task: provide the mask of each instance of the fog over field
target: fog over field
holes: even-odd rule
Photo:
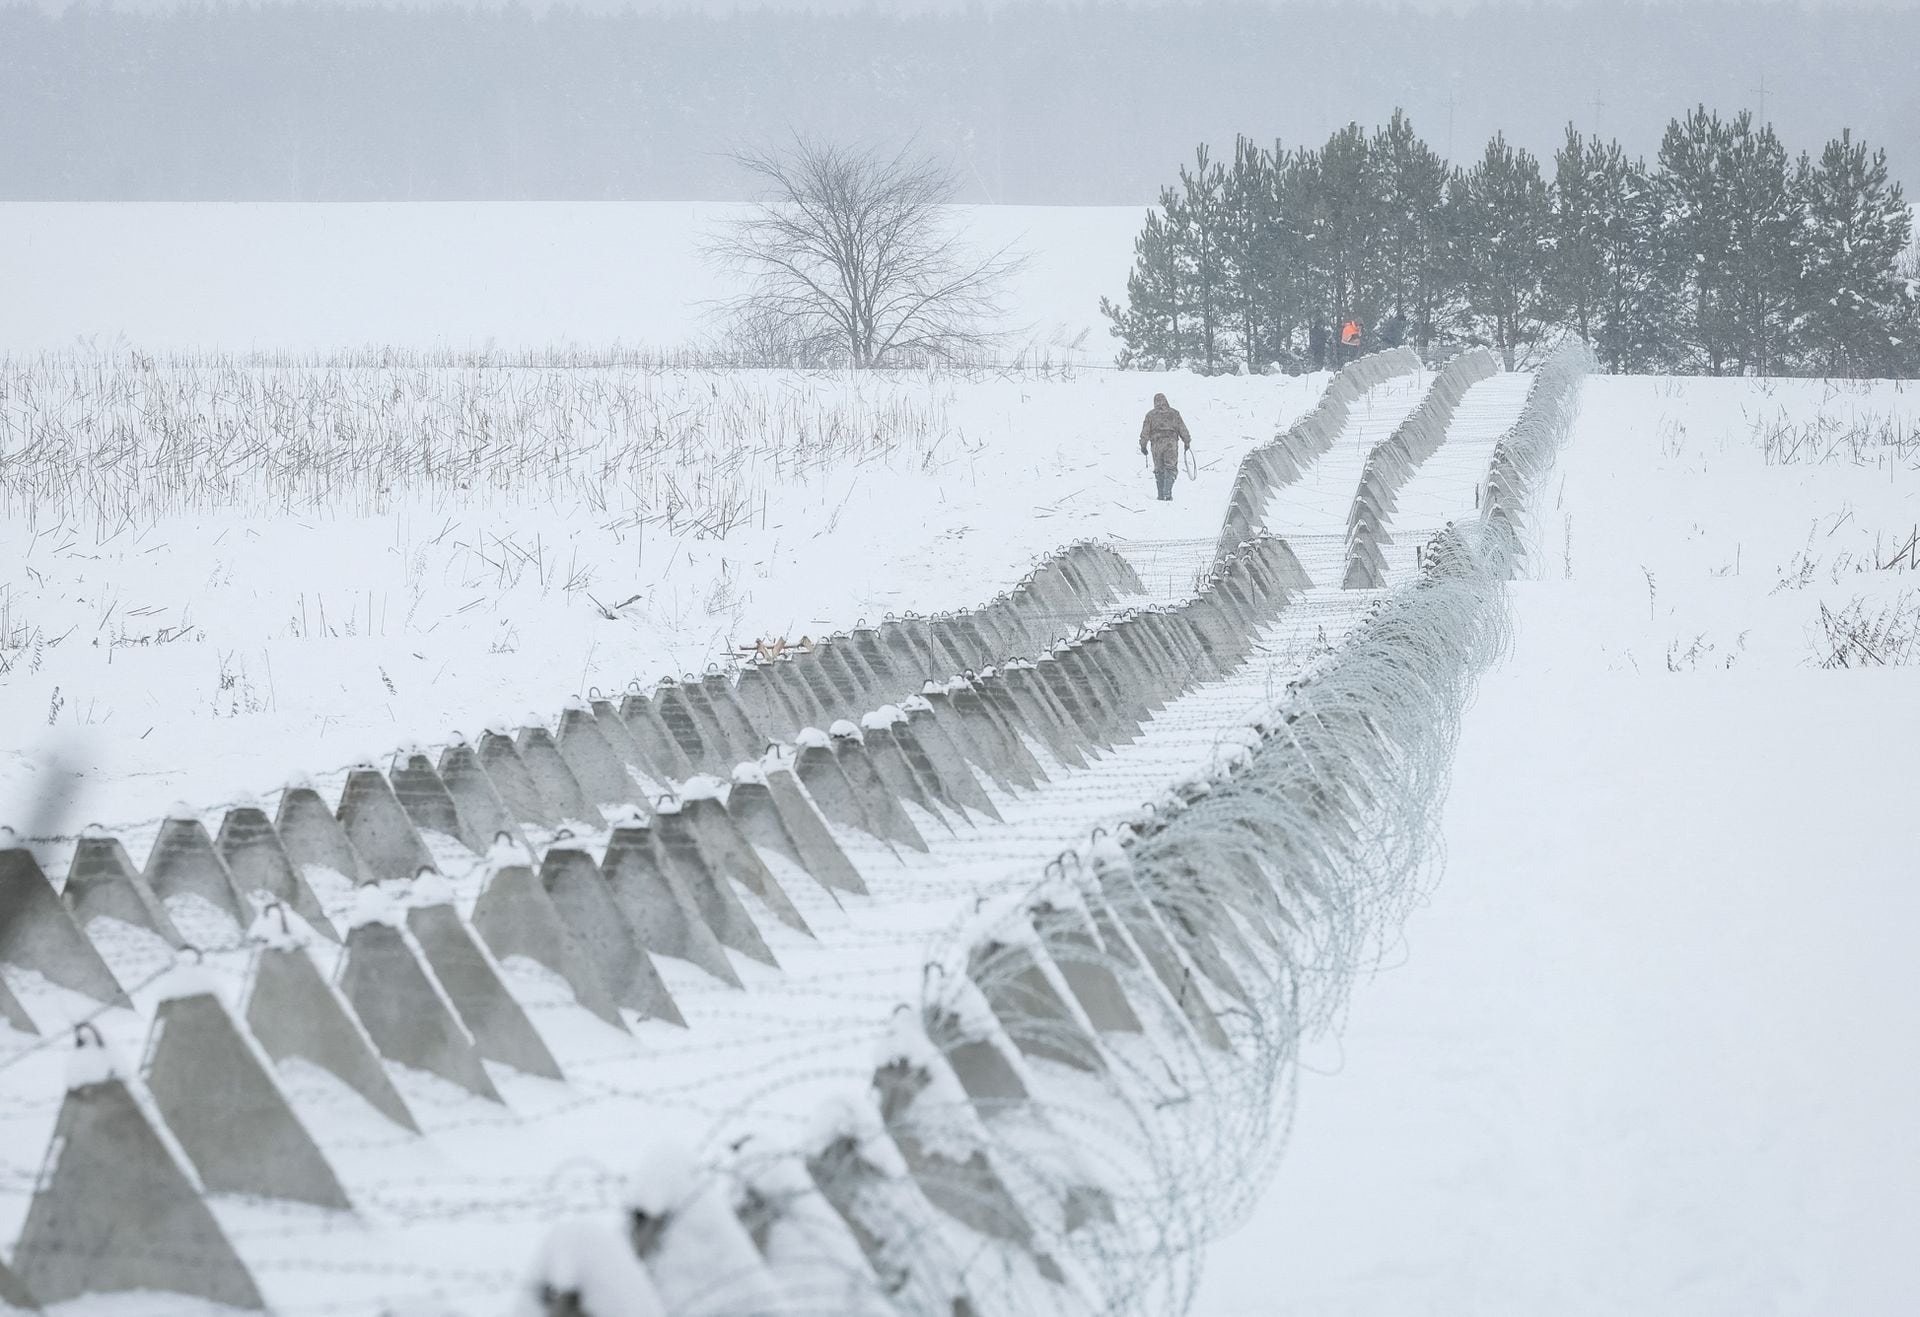
[[[363,6],[329,0],[284,0],[251,8],[142,4],[0,7],[0,198],[292,200],[738,199],[746,185],[727,157],[741,145],[801,132],[895,143],[911,138],[955,163],[966,201],[1006,204],[1145,204],[1196,142],[1314,145],[1346,122],[1381,123],[1400,107],[1445,157],[1468,155],[1497,130],[1539,155],[1551,154],[1568,122],[1650,155],[1666,122],[1700,102],[1726,113],[1749,108],[1792,142],[1815,144],[1844,128],[1888,149],[1895,178],[1920,173],[1920,96],[1911,72],[1920,43],[1920,5],[1691,3],[1390,4],[1375,0],[1184,4],[911,4],[795,3]]]

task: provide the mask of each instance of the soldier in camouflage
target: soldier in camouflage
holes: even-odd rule
[[[1173,485],[1178,475],[1180,451],[1183,444],[1190,453],[1191,443],[1190,434],[1179,412],[1170,406],[1165,394],[1154,395],[1154,405],[1143,421],[1140,438],[1141,454],[1151,454],[1159,501],[1171,501]]]

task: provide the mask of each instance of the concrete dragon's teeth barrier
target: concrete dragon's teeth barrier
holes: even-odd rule
[[[1394,431],[1370,451],[1349,513],[1343,588],[1378,589],[1387,583],[1387,565],[1381,549],[1398,493],[1444,441],[1460,401],[1473,385],[1498,373],[1498,363],[1485,348],[1475,348],[1456,356],[1443,365],[1418,407]]]
[[[144,871],[110,835],[83,837],[58,895],[27,849],[0,849],[0,961],[118,1010],[151,997],[151,982],[118,979],[85,930],[108,919],[182,949],[181,918],[251,956],[240,1014],[189,993],[160,999],[145,1087],[122,1071],[76,1080],[15,1257],[21,1287],[45,1300],[127,1288],[163,1289],[259,1308],[260,1293],[198,1196],[260,1191],[344,1211],[352,1202],[280,1091],[275,1068],[296,1061],[328,1070],[409,1138],[422,1129],[386,1071],[390,1062],[435,1074],[488,1103],[506,1105],[483,1061],[562,1083],[564,1072],[498,967],[521,956],[557,975],[575,1002],[622,1031],[643,1020],[687,1023],[652,958],[667,955],[737,991],[736,955],[779,969],[758,918],[810,938],[806,917],[765,857],[777,855],[823,889],[860,894],[867,886],[830,824],[911,854],[1000,819],[985,782],[1017,796],[1129,744],[1170,701],[1245,664],[1260,634],[1310,585],[1288,545],[1250,524],[1234,531],[1196,595],[1174,606],[1113,611],[1141,585],[1124,558],[1092,542],[1068,546],[1001,597],[968,614],[889,618],[770,661],[569,704],[552,729],[536,724],[348,770],[336,810],[305,784],[284,791],[274,820],[252,803],[229,809],[215,839],[190,812],[164,822]],[[832,1312],[1085,1311],[1168,1260],[1129,1237],[1153,1192],[1175,1204],[1218,1159],[1184,1167],[1146,1113],[1223,1075],[1235,1100],[1260,1095],[1291,1051],[1268,1026],[1277,965],[1341,908],[1327,868],[1364,834],[1358,817],[1393,795],[1374,780],[1290,782],[1299,835],[1240,823],[1220,809],[1275,750],[1271,735],[1245,748],[1221,779],[1191,781],[1128,831],[964,933],[924,1000],[898,1017],[865,1096],[834,1106],[804,1145],[640,1179],[619,1222],[557,1230],[519,1304],[528,1312],[680,1311],[697,1264],[723,1242],[741,1302],[833,1292]],[[99,1164],[109,1137],[140,1153],[135,1188],[177,1224],[178,1246],[123,1250],[97,1266],[66,1251],[75,1213],[118,1184]],[[1489,480],[1488,538],[1515,553],[1526,490],[1550,457],[1552,435],[1516,427]],[[1418,366],[1385,353],[1337,376],[1317,420],[1269,455],[1254,483],[1314,456],[1364,389]],[[196,1069],[218,1070],[273,1154],[254,1167],[193,1109]],[[1145,1156],[1122,1173],[1085,1136],[1098,1127]],[[442,868],[480,877],[467,914],[452,899]],[[364,895],[337,928],[315,893]],[[1225,850],[1181,837],[1222,826],[1238,838]],[[309,948],[341,941],[333,984]],[[1367,717],[1342,714],[1345,735],[1366,733]],[[1461,555],[1435,549],[1429,576]],[[1303,867],[1276,881],[1274,856]]]

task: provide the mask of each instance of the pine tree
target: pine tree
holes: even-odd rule
[[[1180,167],[1181,196],[1167,207],[1177,249],[1181,254],[1191,282],[1191,309],[1198,338],[1188,353],[1197,367],[1209,375],[1221,370],[1225,356],[1222,334],[1229,311],[1230,293],[1224,235],[1228,220],[1223,201],[1226,177],[1225,168],[1212,160],[1206,145],[1197,148],[1195,168]]]
[[[1314,240],[1322,303],[1315,320],[1325,327],[1334,360],[1339,360],[1335,330],[1351,318],[1366,326],[1375,324],[1386,301],[1385,263],[1379,241],[1385,218],[1367,134],[1354,123],[1336,131],[1318,154]]]
[[[1288,286],[1291,271],[1280,227],[1275,159],[1245,138],[1236,139],[1234,159],[1226,174],[1220,199],[1224,217],[1220,232],[1239,356],[1245,369],[1252,373],[1279,359],[1290,324]]]
[[[1123,344],[1116,361],[1123,368],[1167,369],[1182,363],[1182,309],[1186,295],[1180,260],[1162,210],[1148,210],[1142,231],[1134,241],[1135,262],[1127,282],[1127,303],[1123,309],[1103,296],[1099,310],[1111,323],[1109,332]],[[1163,207],[1169,194],[1163,190]]]
[[[1385,346],[1411,341],[1424,356],[1429,350],[1436,332],[1436,320],[1448,286],[1446,241],[1442,223],[1448,174],[1447,164],[1417,135],[1404,111],[1397,109],[1388,125],[1376,133],[1370,147],[1384,225],[1380,236],[1388,320],[1380,337]]]
[[[1797,330],[1809,367],[1829,375],[1890,375],[1899,371],[1909,354],[1902,351],[1914,320],[1914,295],[1900,268],[1912,237],[1912,218],[1899,184],[1889,181],[1884,150],[1870,152],[1847,131],[1826,145],[1817,164],[1801,159],[1795,184],[1807,218],[1799,233],[1804,275],[1804,311]]]
[[[1796,193],[1788,156],[1770,125],[1755,128],[1751,116],[1744,111],[1732,121],[1727,165],[1723,175],[1729,200],[1731,242],[1726,283],[1733,341],[1743,370],[1760,375],[1774,374],[1788,364],[1788,350],[1801,303],[1801,254],[1802,206]]]
[[[1476,323],[1480,338],[1498,349],[1508,370],[1538,341],[1546,329],[1550,307],[1547,295],[1550,213],[1547,189],[1536,157],[1507,143],[1502,133],[1489,142],[1482,160],[1451,185],[1449,203],[1457,224],[1455,248],[1469,315]]]
[[[1730,133],[1717,114],[1709,115],[1702,104],[1682,120],[1670,121],[1660,148],[1658,177],[1671,240],[1666,252],[1668,274],[1686,290],[1684,340],[1710,374],[1719,375],[1732,352],[1730,320],[1723,305],[1728,295],[1729,253],[1732,243],[1730,204],[1724,174],[1730,152]]]
[[[1676,359],[1680,352],[1675,323],[1678,302],[1662,272],[1660,195],[1642,162],[1629,160],[1619,143],[1585,138],[1569,125],[1565,143],[1555,156],[1555,179],[1551,191],[1553,253],[1549,288],[1555,316],[1588,341],[1611,371],[1644,370]]]

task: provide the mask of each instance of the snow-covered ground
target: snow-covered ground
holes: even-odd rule
[[[1357,986],[1346,1031],[1309,1052],[1288,1159],[1252,1219],[1214,1248],[1195,1312],[1211,1317],[1269,1314],[1539,1313],[1896,1314],[1920,1302],[1908,1242],[1920,1228],[1919,1060],[1905,1040],[1920,1033],[1920,969],[1904,944],[1920,910],[1920,847],[1911,762],[1920,706],[1910,639],[1904,667],[1877,667],[1855,649],[1842,669],[1823,614],[1914,619],[1915,566],[1891,561],[1920,521],[1915,448],[1840,447],[1828,462],[1767,463],[1769,434],[1914,434],[1920,393],[1897,385],[1592,378],[1544,515],[1536,578],[1514,588],[1519,640],[1468,716],[1444,819],[1446,872],[1375,980]]]
[[[468,374],[503,397],[488,413],[504,432],[525,396],[540,403],[528,430],[575,415],[567,405],[604,387],[644,413],[619,433],[581,423],[559,477],[540,458],[476,461],[473,482],[440,475],[388,493],[348,477],[312,501],[252,463],[219,497],[203,489],[220,459],[204,455],[186,476],[111,479],[98,471],[64,474],[60,497],[12,505],[0,527],[0,559],[14,565],[0,584],[0,719],[20,731],[0,752],[0,817],[36,816],[35,835],[155,817],[182,796],[203,804],[276,787],[294,772],[319,773],[494,723],[550,719],[564,699],[725,664],[756,638],[813,636],[891,613],[973,607],[1012,585],[1036,558],[1079,536],[1125,539],[1154,595],[1184,597],[1210,554],[1240,455],[1313,405],[1327,377],[1206,379],[1093,371],[1046,375],[835,377],[607,370]],[[1181,406],[1194,434],[1197,477],[1160,504],[1136,446],[1141,413],[1161,388]],[[425,371],[371,372],[355,396],[456,388]],[[852,436],[821,457],[819,431],[833,425]],[[658,425],[670,440],[633,454]],[[104,514],[88,491],[112,487]]]

